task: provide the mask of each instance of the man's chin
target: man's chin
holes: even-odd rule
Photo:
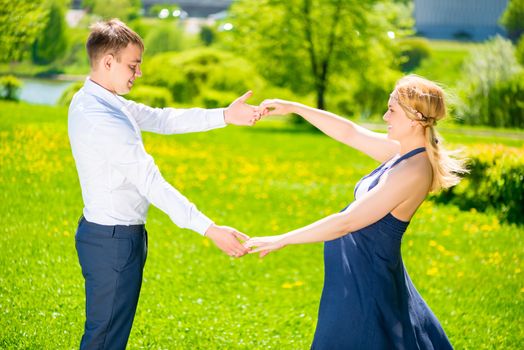
[[[129,88],[125,89],[123,89],[118,91],[117,94],[122,96],[123,95],[129,94],[128,93],[132,90]]]

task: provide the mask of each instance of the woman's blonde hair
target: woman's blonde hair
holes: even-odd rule
[[[410,119],[419,122],[424,128],[426,143],[426,149],[433,171],[433,179],[430,191],[437,191],[443,188],[448,188],[457,184],[460,180],[460,175],[466,173],[467,171],[464,165],[464,160],[456,157],[456,152],[451,152],[445,149],[441,139],[435,127],[438,122],[447,116],[444,91],[440,86],[433,82],[419,76],[413,75],[408,75],[399,80],[392,95]]]

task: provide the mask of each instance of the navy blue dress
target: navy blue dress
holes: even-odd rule
[[[319,350],[353,349],[357,350],[394,349],[436,349],[440,350],[453,349],[437,319],[415,288],[406,271],[401,256],[401,239],[409,223],[398,219],[389,213],[378,221],[368,226],[339,238],[324,243],[325,281],[319,309],[318,322],[311,349]],[[418,148],[397,159],[382,165],[359,182],[355,191],[371,177],[371,183],[366,183],[367,191],[377,185],[381,175],[401,161],[426,150]]]

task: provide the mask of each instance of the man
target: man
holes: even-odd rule
[[[141,38],[123,23],[115,19],[95,24],[92,28],[86,46],[91,66],[91,72],[82,89],[74,96],[69,109],[68,129],[71,146],[79,177],[84,204],[83,215],[80,219],[76,235],[76,247],[85,282],[86,302],[86,321],[80,349],[125,349],[138,302],[147,250],[147,233],[143,227],[150,202],[167,213],[176,225],[193,230],[211,239],[222,250],[230,256],[240,257],[248,252],[239,241],[249,238],[232,228],[216,225],[174,188],[164,180],[151,156],[145,152],[140,131],[170,134],[203,131],[221,127],[227,124],[252,125],[261,117],[255,108],[244,103],[251,93],[246,93],[224,109],[155,109],[125,99],[119,96],[128,93],[141,73],[140,67],[144,48]]]

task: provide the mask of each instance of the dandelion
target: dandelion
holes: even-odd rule
[[[431,267],[433,268],[429,268],[426,273],[429,276],[434,276],[438,275],[438,268],[436,267]]]

